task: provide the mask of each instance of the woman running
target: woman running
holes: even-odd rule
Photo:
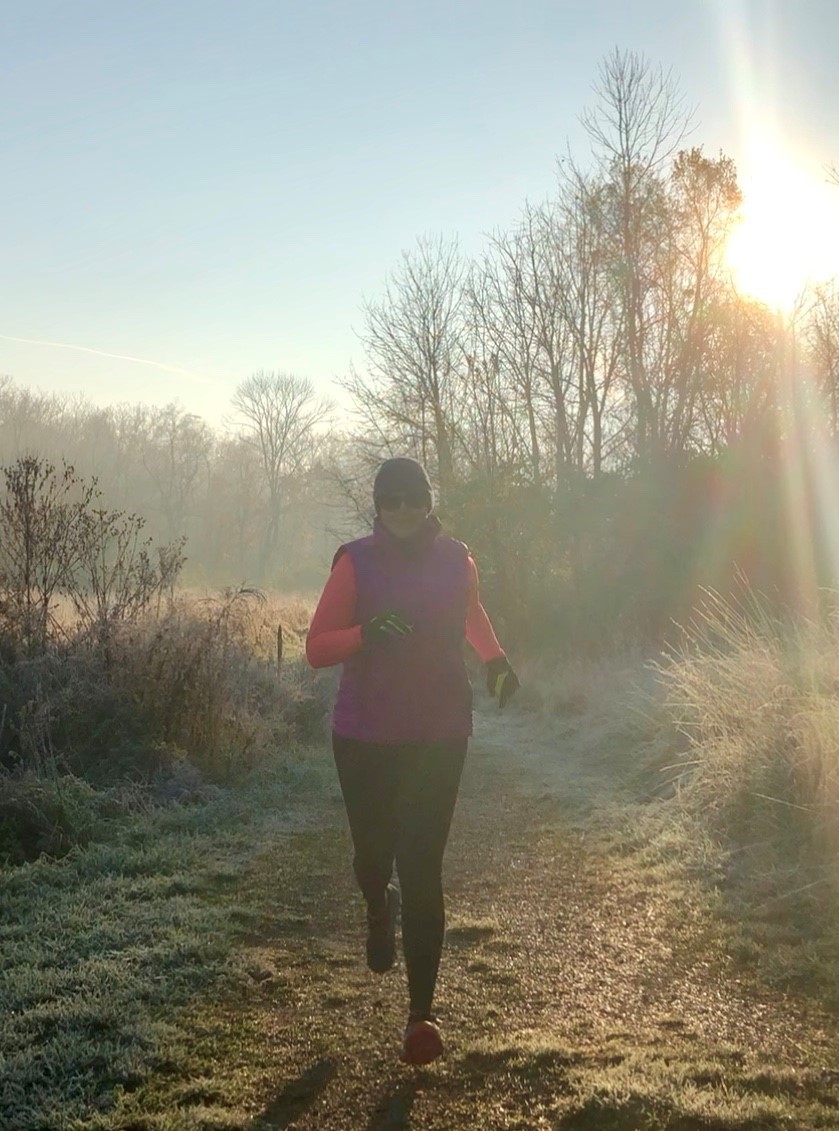
[[[432,1004],[445,931],[442,863],[472,725],[472,693],[463,658],[464,637],[487,666],[487,687],[502,708],[520,685],[479,601],[477,568],[464,544],[442,535],[439,520],[432,514],[433,492],[423,465],[410,458],[385,460],[376,474],[373,492],[376,516],[373,534],[339,547],[307,636],[307,658],[314,668],[344,664],[333,717],[333,751],[354,846],[354,871],[367,907],[367,965],[375,973],[385,973],[395,962],[395,930],[400,911],[410,1004],[401,1059],[408,1064],[426,1064],[443,1053],[442,1039]],[[395,861],[400,887],[391,881]]]

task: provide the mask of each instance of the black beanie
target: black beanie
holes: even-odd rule
[[[404,492],[415,492],[425,494],[429,507],[433,507],[433,493],[431,483],[423,465],[416,460],[408,457],[397,457],[384,461],[376,474],[373,488],[374,502],[382,495]]]

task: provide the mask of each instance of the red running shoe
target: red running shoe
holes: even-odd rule
[[[411,1016],[406,1027],[400,1060],[405,1064],[418,1066],[428,1064],[443,1054],[443,1043],[435,1015],[427,1014],[415,1018]]]

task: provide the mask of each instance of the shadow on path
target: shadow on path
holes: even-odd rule
[[[294,1121],[311,1107],[330,1082],[337,1070],[335,1061],[331,1059],[324,1059],[317,1062],[296,1079],[288,1083],[276,1097],[254,1121],[254,1127],[279,1131],[290,1126]]]
[[[410,1116],[417,1093],[417,1082],[406,1082],[399,1085],[383,1097],[376,1106],[364,1131],[395,1131],[400,1128],[408,1128]]]

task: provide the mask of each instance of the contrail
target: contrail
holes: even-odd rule
[[[151,366],[165,371],[182,375],[202,383],[209,384],[215,383],[210,378],[178,367],[165,364],[154,360],[141,358],[129,355],[123,355],[75,344],[21,337],[0,333],[0,339],[27,344],[46,346],[92,354],[98,356],[136,363]]]

